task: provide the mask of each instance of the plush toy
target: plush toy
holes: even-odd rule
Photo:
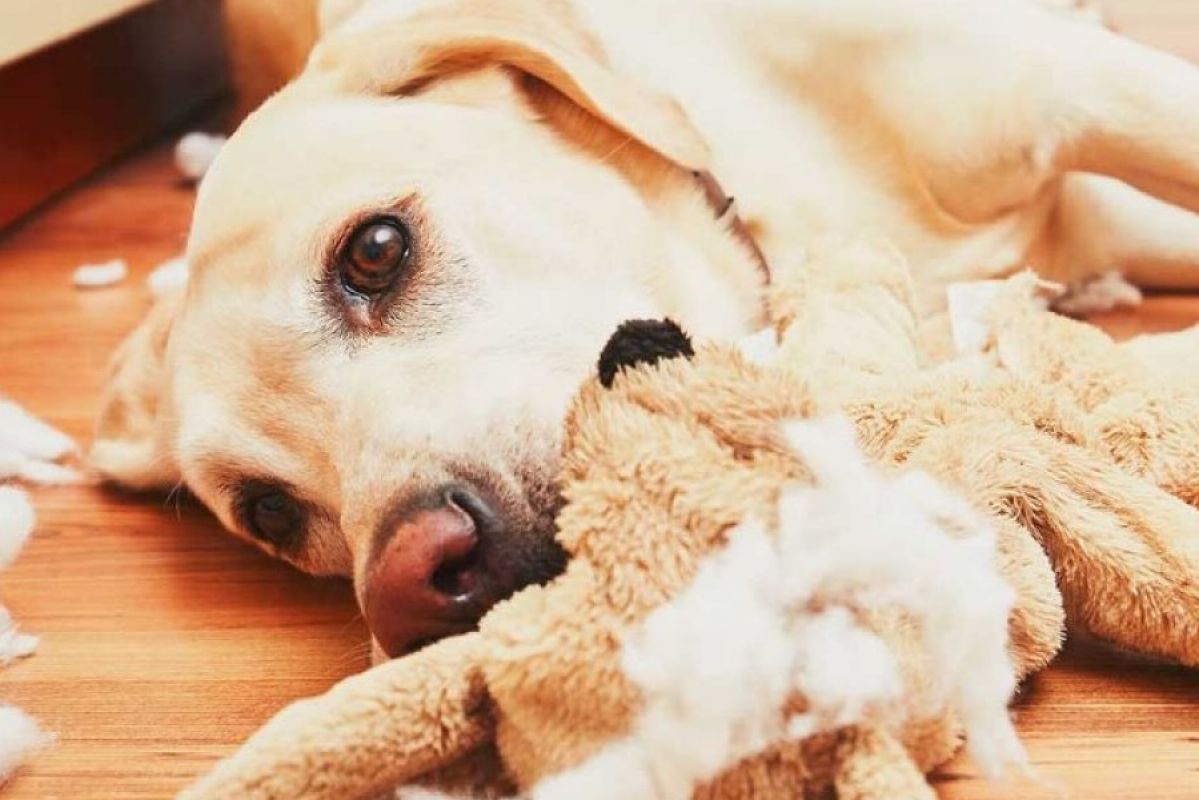
[[[559,539],[571,557],[565,573],[546,586],[528,588],[489,612],[479,628],[345,680],[325,695],[289,706],[182,798],[371,798],[414,783],[466,797],[601,798],[840,798],[846,800],[913,800],[935,796],[924,776],[966,743],[992,771],[1023,757],[1005,709],[1017,680],[1048,663],[1060,647],[1066,619],[1124,647],[1199,666],[1199,509],[1199,400],[1199,330],[1117,344],[1087,325],[1051,315],[1034,300],[1039,285],[1029,276],[972,290],[943,320],[916,320],[905,265],[883,248],[840,244],[816,250],[804,267],[776,276],[770,300],[776,327],[735,349],[693,345],[669,322],[629,323],[608,342],[597,378],[582,388],[567,418]]]

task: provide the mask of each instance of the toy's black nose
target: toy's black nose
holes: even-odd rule
[[[611,337],[603,349],[598,364],[598,373],[602,385],[607,388],[611,387],[619,371],[643,364],[652,364],[664,359],[695,355],[691,341],[681,327],[669,319],[657,320],[633,320],[623,323]]]

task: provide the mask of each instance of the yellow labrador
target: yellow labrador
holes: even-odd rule
[[[1199,70],[1076,18],[1047,0],[341,0],[323,8],[324,31],[303,74],[256,112],[230,140],[200,189],[188,251],[194,274],[185,295],[160,305],[120,353],[91,456],[113,481],[144,487],[185,482],[233,531],[310,572],[351,576],[376,642],[392,656],[469,627],[498,599],[561,568],[552,537],[555,459],[564,407],[615,326],[627,318],[672,316],[700,338],[731,339],[760,326],[764,261],[777,265],[800,260],[813,236],[863,234],[892,241],[910,258],[929,297],[951,280],[1001,275],[1031,263],[1050,277],[1072,281],[1116,267],[1140,282],[1199,286],[1199,81]],[[737,219],[708,172],[737,197]]]

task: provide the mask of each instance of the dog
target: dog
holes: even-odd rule
[[[245,120],[199,187],[188,252],[193,278],[183,295],[162,301],[119,351],[100,415],[91,461],[110,481],[141,488],[186,484],[233,533],[311,573],[350,576],[377,649],[391,657],[472,627],[493,603],[562,570],[552,524],[561,501],[554,482],[562,414],[609,334],[626,319],[671,317],[700,339],[728,341],[758,329],[771,266],[799,263],[815,238],[863,235],[891,242],[908,258],[930,307],[948,282],[1005,275],[1030,264],[1052,280],[1077,283],[1114,267],[1142,285],[1199,287],[1199,69],[1131,42],[1049,0],[339,0],[321,8],[322,32],[302,73]]]

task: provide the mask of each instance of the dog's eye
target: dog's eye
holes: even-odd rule
[[[286,492],[279,490],[268,490],[251,496],[246,504],[245,515],[247,526],[255,537],[271,544],[282,547],[292,542],[302,527],[304,520],[304,511],[300,504]]]
[[[410,251],[410,237],[407,229],[400,221],[393,218],[369,220],[354,230],[346,244],[341,260],[341,278],[346,287],[361,294],[370,295],[379,293],[391,287],[407,262]]]

